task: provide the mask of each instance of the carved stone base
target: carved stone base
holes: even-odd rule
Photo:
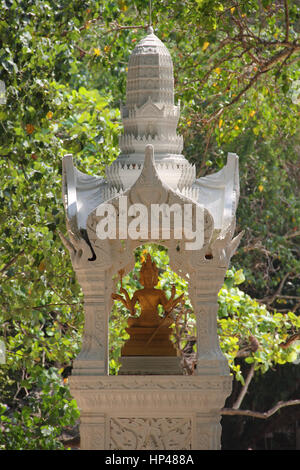
[[[183,370],[181,366],[181,361],[180,357],[172,356],[166,356],[162,357],[158,356],[123,356],[120,361],[122,365],[118,375],[183,375]]]
[[[81,440],[80,449],[85,450],[145,450],[220,450],[220,437],[221,431],[219,410],[224,406],[225,399],[230,393],[232,380],[230,376],[151,376],[122,376],[103,376],[93,377],[73,376],[69,378],[71,391],[81,411],[81,423],[80,430]]]
[[[125,343],[122,349],[122,356],[176,356],[177,353],[175,348],[169,337],[172,331],[168,326],[162,326],[157,332],[157,328],[145,327],[139,327],[131,326],[125,330],[130,335],[130,339]],[[152,337],[153,333],[156,336]]]
[[[75,377],[75,375],[84,376],[89,376],[98,375],[102,373],[103,375],[105,372],[105,365],[104,361],[94,360],[90,359],[92,360],[75,360],[74,365],[72,373]]]

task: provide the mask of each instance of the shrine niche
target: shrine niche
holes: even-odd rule
[[[170,338],[173,332],[171,326],[174,322],[172,314],[176,306],[183,303],[184,299],[184,293],[176,297],[176,289],[173,284],[170,298],[168,299],[163,289],[157,288],[158,280],[158,268],[148,252],[146,259],[143,262],[140,270],[139,279],[142,288],[136,290],[131,298],[122,284],[120,290],[121,294],[112,294],[113,300],[121,301],[130,313],[126,330],[129,336],[121,351],[121,367],[120,374],[138,373],[163,375],[168,374],[182,374],[183,370],[180,364],[181,360],[180,355]],[[140,305],[140,314],[136,316],[136,304]],[[159,306],[161,306],[163,311],[161,317],[159,314]]]
[[[74,269],[84,294],[85,322],[81,351],[75,361],[70,383],[71,391],[81,411],[81,449],[218,449],[220,445],[220,410],[231,390],[231,379],[227,362],[220,349],[217,328],[218,294],[231,258],[239,243],[242,234],[234,237],[236,212],[239,195],[238,158],[236,154],[228,154],[227,164],[217,173],[196,179],[195,168],[182,156],[183,139],[175,133],[181,106],[174,104],[173,64],[169,52],[150,27],[145,38],[138,43],[129,60],[126,102],[121,109],[125,132],[120,137],[120,155],[106,170],[106,179],[84,174],[74,167],[71,154],[63,158],[63,193],[69,238],[62,237],[63,242],[69,251]],[[118,273],[128,274],[135,265],[134,252],[137,247],[147,243],[161,244],[168,249],[171,269],[187,281],[189,297],[196,317],[197,337],[197,367],[194,375],[184,376],[177,353],[170,340],[170,314],[183,299],[173,290],[169,297],[157,285],[157,267],[149,255],[143,264],[140,273],[141,288],[130,297],[125,287],[117,294]],[[127,329],[129,338],[122,348],[120,375],[109,377],[108,330],[109,318],[114,300],[121,301],[130,314]],[[151,439],[142,439],[146,429],[151,428]],[[141,308],[140,317],[134,315],[137,302]],[[157,314],[159,304],[163,309],[163,318]]]
[[[128,326],[127,331],[131,339],[123,346],[122,356],[176,356],[176,351],[170,340],[171,331],[170,328],[172,321],[170,314],[176,305],[182,300],[183,294],[175,299],[175,287],[172,291],[171,298],[168,300],[163,290],[154,288],[158,283],[158,269],[148,253],[147,258],[144,262],[140,271],[140,282],[143,287],[135,292],[131,299],[126,290],[122,287],[121,292],[126,296],[124,297],[118,294],[112,294],[112,299],[122,301],[131,314],[128,320]],[[139,317],[135,317],[135,306],[138,301],[141,307],[141,313]],[[161,319],[158,312],[158,305],[162,305],[164,309],[164,315]]]

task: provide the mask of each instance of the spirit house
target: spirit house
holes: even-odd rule
[[[121,109],[124,131],[120,138],[120,155],[106,170],[106,178],[84,174],[74,167],[71,154],[63,157],[63,194],[69,238],[62,236],[62,240],[69,251],[74,269],[84,294],[85,323],[81,350],[74,363],[70,387],[81,412],[81,449],[156,450],[220,449],[220,410],[231,390],[231,379],[227,362],[220,349],[217,328],[218,294],[231,258],[239,243],[241,234],[234,238],[235,216],[239,195],[238,156],[229,152],[226,166],[217,173],[196,180],[195,169],[183,156],[183,139],[176,132],[181,106],[174,103],[173,65],[170,53],[150,27],[145,38],[140,41],[131,54],[128,65],[126,102]],[[173,288],[170,296],[157,287],[158,273],[156,265],[149,255],[142,265],[139,275],[141,288],[130,296],[124,285],[117,293],[118,273],[128,274],[135,266],[134,249],[147,243],[157,243],[167,247],[172,270],[188,281],[188,293],[195,313],[197,332],[197,365],[194,375],[184,375],[180,359],[170,339],[171,314],[182,299]],[[121,301],[130,314],[127,329],[129,336],[121,351],[121,368],[118,376],[109,376],[108,333],[109,317],[115,300]],[[164,309],[163,318],[157,314],[159,305]],[[140,317],[136,316],[136,305],[141,309]]]

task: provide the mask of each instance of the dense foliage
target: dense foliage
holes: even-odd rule
[[[61,159],[64,154],[73,153],[77,167],[84,172],[103,175],[104,167],[118,155],[118,135],[121,128],[118,102],[125,99],[126,69],[129,55],[135,44],[144,35],[148,20],[148,1],[34,0],[0,0],[0,79],[5,86],[5,100],[0,96],[1,247],[0,252],[1,300],[0,337],[6,346],[6,362],[0,366],[0,447],[10,449],[63,448],[60,438],[63,428],[75,425],[79,412],[68,391],[67,382],[73,359],[79,351],[83,320],[82,293],[57,232],[66,233],[61,191]],[[269,369],[296,360],[298,343],[288,339],[299,331],[300,280],[299,109],[299,28],[300,9],[297,0],[246,0],[242,2],[219,0],[153,1],[153,21],[157,34],[169,48],[174,62],[176,98],[181,100],[182,112],[179,129],[185,140],[185,154],[197,167],[199,176],[216,171],[224,165],[228,150],[240,155],[241,196],[238,212],[238,231],[245,229],[245,234],[219,296],[219,329],[221,346],[228,359],[240,387],[244,383],[248,368],[254,363],[257,380]],[[179,292],[187,291],[185,282],[169,270],[166,250],[148,246],[137,251],[135,271],[124,282],[132,290],[138,285],[137,272],[145,249],[150,249],[160,268],[160,283],[167,291],[174,282]],[[126,312],[116,304],[112,313],[110,327],[111,373],[117,373],[121,338],[125,338]],[[184,312],[174,330],[174,340],[182,352],[195,335],[193,315],[187,298]],[[297,389],[287,386],[284,397],[288,399]],[[293,384],[297,379],[297,372],[292,368]],[[282,397],[274,395],[274,403]]]

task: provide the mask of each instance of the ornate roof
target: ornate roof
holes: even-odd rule
[[[227,164],[219,172],[196,180],[195,167],[189,163],[181,153],[183,146],[183,139],[176,131],[180,110],[179,106],[174,105],[174,87],[172,58],[168,50],[150,27],[146,36],[137,45],[129,58],[126,103],[121,109],[124,128],[124,132],[119,141],[121,150],[119,157],[106,169],[106,179],[84,174],[76,169],[73,164],[72,156],[66,156],[63,160],[63,194],[69,225],[72,231],[80,238],[80,230],[86,230],[87,217],[99,205],[132,187],[141,174],[144,166],[145,150],[148,145],[152,145],[154,152],[154,163],[161,182],[174,191],[207,209],[213,218],[214,231],[222,236],[234,222],[239,195],[238,158],[237,154],[229,154]]]

